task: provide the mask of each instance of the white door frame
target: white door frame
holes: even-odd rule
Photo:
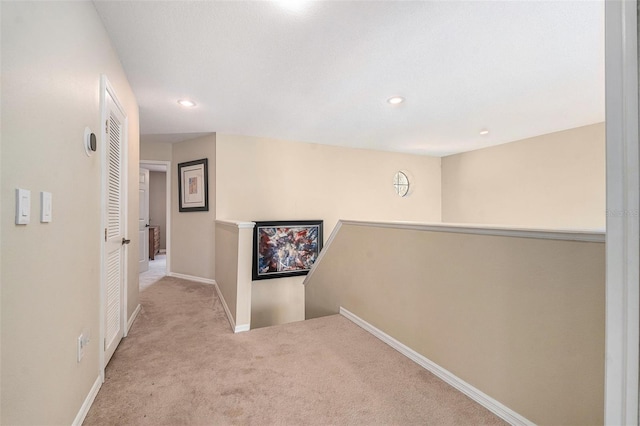
[[[166,229],[165,233],[166,245],[166,274],[169,275],[171,271],[171,205],[172,201],[171,194],[172,189],[171,186],[171,161],[149,160],[140,160],[139,163],[141,166],[146,165],[162,165],[166,166]]]
[[[122,168],[122,194],[124,215],[123,232],[125,236],[129,236],[128,211],[128,194],[129,190],[128,167],[128,117],[124,108],[118,99],[115,92],[106,75],[102,74],[100,84],[100,109],[101,117],[100,124],[101,146],[100,153],[101,175],[101,223],[100,242],[104,241],[104,235],[102,230],[106,228],[106,186],[107,178],[106,155],[107,137],[104,125],[107,119],[107,105],[106,98],[107,92],[117,107],[122,111],[125,118],[123,125]],[[104,262],[105,252],[104,243],[101,243],[101,254],[100,302],[99,311],[100,315],[99,348],[99,369],[102,383],[105,379],[105,350],[104,345],[106,333],[105,312],[105,300],[106,286]],[[123,332],[123,336],[127,336],[128,288],[128,246],[125,245],[123,257],[123,287],[121,293],[122,300],[121,307],[121,325]]]
[[[141,273],[149,270],[149,257],[151,248],[149,244],[150,218],[149,192],[150,188],[150,170],[141,167],[139,168],[138,193],[138,200],[140,205],[140,190],[143,186],[147,186],[145,191],[143,207],[139,209],[138,227],[137,231],[140,236],[140,231],[144,231],[144,235],[139,242],[139,251],[142,250],[142,260],[138,259],[138,272]],[[142,230],[140,224],[145,208],[146,212],[144,219],[144,227]],[[144,181],[141,179],[144,175]]]
[[[640,226],[639,222],[640,192],[638,138],[639,134],[638,115],[638,47],[637,0],[611,0],[605,2],[606,105],[607,230],[606,235],[606,336],[605,361],[605,425],[638,425],[639,323],[639,255]]]

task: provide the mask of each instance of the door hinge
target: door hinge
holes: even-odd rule
[[[105,228],[104,231],[104,239],[106,243],[107,240],[107,228]]]
[[[105,123],[105,132],[108,136],[108,120],[106,120]]]
[[[103,343],[103,351],[106,351],[106,338],[104,338]]]

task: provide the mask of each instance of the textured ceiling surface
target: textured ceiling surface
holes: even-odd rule
[[[305,2],[227,1],[94,1],[121,61],[140,106],[141,132],[145,135],[174,135],[171,141],[179,140],[182,134],[217,132],[441,156],[604,121],[604,4],[600,1],[322,1]],[[176,103],[179,98],[191,98],[198,106],[187,110]],[[394,107],[385,101],[396,94],[407,99]],[[485,137],[478,133],[484,128],[491,130]]]

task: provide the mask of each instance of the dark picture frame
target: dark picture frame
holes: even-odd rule
[[[306,220],[304,221],[273,221],[255,222],[253,238],[253,256],[252,281],[294,276],[307,275],[322,250],[323,240],[323,220]]]
[[[208,182],[208,158],[201,159],[178,164],[178,186],[179,212],[188,212],[209,211]]]

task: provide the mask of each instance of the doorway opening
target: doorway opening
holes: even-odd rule
[[[148,263],[148,268],[140,270],[139,283],[140,292],[170,273],[171,207],[171,163],[167,161],[140,160],[140,169],[149,175],[147,195],[148,199],[146,223],[141,228],[146,227],[144,239],[144,245],[148,248],[143,255]],[[141,199],[141,207],[143,202]]]

